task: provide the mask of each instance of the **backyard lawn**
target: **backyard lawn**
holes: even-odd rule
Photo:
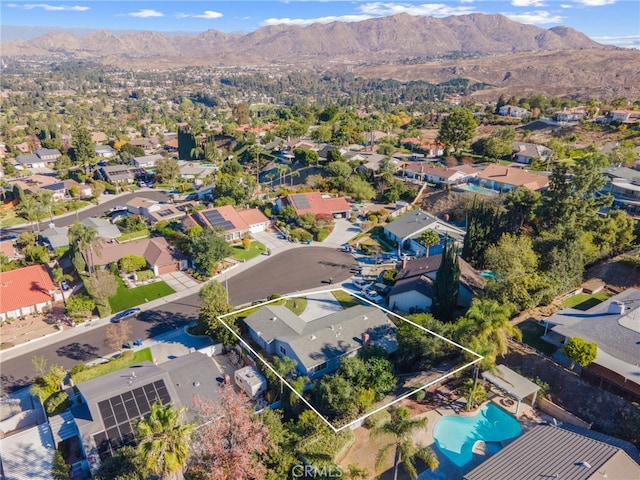
[[[593,294],[586,294],[582,293],[574,295],[564,300],[563,304],[565,307],[572,308],[585,311],[602,302],[606,300],[612,296],[612,295],[604,291]]]
[[[348,244],[354,247],[362,249],[363,251],[378,252],[392,251],[392,247],[385,242],[380,240],[383,235],[383,228],[380,226],[376,226],[366,232],[359,234],[348,242]]]
[[[118,312],[176,292],[172,288],[163,281],[159,281],[146,285],[134,288],[127,288],[120,277],[116,276],[118,284],[118,289],[115,295],[109,298],[109,303],[113,312]]]
[[[557,347],[545,341],[540,338],[544,333],[545,328],[539,323],[532,321],[524,321],[516,326],[521,330],[523,343],[527,344],[548,355],[551,355],[557,351]]]
[[[250,260],[266,252],[266,248],[265,245],[258,241],[252,240],[250,248],[247,250],[244,249],[242,245],[237,246],[233,246],[233,257],[240,261],[245,261]]]

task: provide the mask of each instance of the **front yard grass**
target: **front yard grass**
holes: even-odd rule
[[[338,302],[339,302],[343,309],[347,309],[361,304],[357,299],[346,292],[341,290],[335,290],[331,292]]]
[[[266,248],[265,245],[258,241],[252,240],[250,248],[247,250],[244,249],[242,245],[233,246],[233,257],[237,260],[241,261],[245,261],[250,260],[266,252]]]
[[[602,302],[606,300],[612,296],[607,291],[602,291],[594,294],[588,294],[582,293],[574,295],[570,297],[563,301],[563,305],[566,307],[585,311]]]
[[[541,339],[544,334],[545,327],[535,321],[524,321],[516,326],[522,331],[522,342],[533,347],[547,355],[552,355],[557,351],[557,347]]]
[[[118,312],[165,296],[176,292],[172,288],[163,281],[160,281],[134,288],[127,288],[120,277],[116,276],[118,284],[118,289],[115,295],[109,298],[109,303],[113,312]]]
[[[383,234],[383,226],[375,226],[366,232],[360,233],[348,242],[349,245],[362,250],[385,252],[392,251],[392,247],[382,240]]]
[[[298,298],[287,299],[285,306],[295,314],[299,316],[303,313],[307,306],[307,299],[303,297]]]
[[[126,351],[116,358],[111,359],[107,362],[94,365],[71,375],[71,377],[76,384],[90,380],[106,374],[114,372],[133,365],[141,363],[145,361],[153,361],[153,357],[150,348],[145,348],[134,352],[130,351]]]

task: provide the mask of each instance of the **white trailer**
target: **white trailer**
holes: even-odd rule
[[[265,378],[255,367],[249,366],[236,370],[234,375],[235,381],[238,386],[252,399],[256,398],[262,393],[266,392],[267,386],[267,382]]]

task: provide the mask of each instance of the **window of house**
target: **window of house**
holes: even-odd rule
[[[286,350],[284,346],[280,345],[279,347],[280,353],[284,354],[282,355],[287,355],[287,354]]]

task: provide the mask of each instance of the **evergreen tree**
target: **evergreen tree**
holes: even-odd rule
[[[471,210],[468,215],[468,224],[462,251],[462,257],[473,266],[478,269],[484,268],[485,260],[484,258],[486,249],[491,245],[496,244],[499,240],[503,232],[503,217],[501,209],[496,205],[486,203],[484,200],[479,200],[476,196]]]
[[[456,249],[451,241],[447,238],[445,241],[441,264],[440,263],[432,289],[432,299],[431,312],[434,317],[443,322],[452,322],[454,318],[454,314],[457,304],[459,292],[459,286],[460,270],[458,257]]]
[[[88,174],[89,167],[97,161],[95,150],[95,145],[91,138],[91,134],[87,128],[79,125],[74,132],[73,147],[73,151],[76,164],[84,166]]]

